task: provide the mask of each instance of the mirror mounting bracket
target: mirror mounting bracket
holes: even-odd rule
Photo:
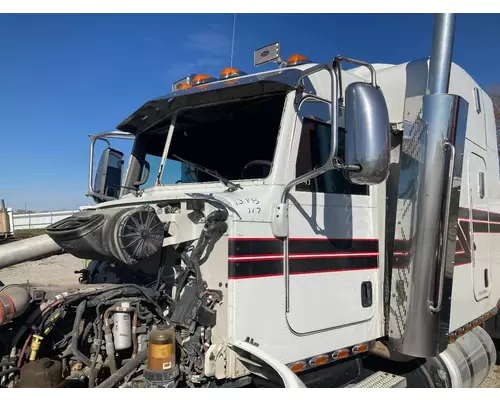
[[[344,106],[344,99],[342,95],[343,91],[342,90],[342,80],[341,76],[342,68],[341,63],[344,62],[356,65],[363,66],[369,69],[371,76],[371,83],[374,87],[378,89],[377,81],[376,76],[376,71],[374,67],[369,63],[338,55],[334,59],[332,62],[332,68],[338,76],[339,88],[340,97],[339,95],[339,104]]]
[[[94,149],[96,140],[101,140],[107,143],[108,149],[111,147],[110,143],[108,139],[116,138],[117,139],[132,139],[136,136],[132,133],[116,130],[112,130],[114,131],[109,131],[100,133],[93,135],[89,134],[90,140],[89,168],[88,183],[88,193],[85,195],[93,198],[97,200],[105,201],[116,200],[115,198],[108,196],[103,195],[98,193],[94,191],[92,184],[94,168],[93,169],[94,155]]]

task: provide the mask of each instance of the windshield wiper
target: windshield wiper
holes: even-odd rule
[[[230,181],[224,177],[222,176],[216,171],[211,170],[205,167],[199,165],[195,163],[182,158],[176,155],[172,156],[178,159],[178,160],[187,164],[194,168],[198,169],[200,171],[212,176],[213,177],[217,179],[227,187],[232,192],[238,189],[242,189],[242,188],[239,184],[235,184]]]

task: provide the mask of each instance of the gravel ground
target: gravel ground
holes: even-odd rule
[[[20,283],[28,281],[34,285],[59,284],[57,285],[78,284],[78,275],[74,274],[74,270],[79,270],[83,268],[83,261],[68,254],[63,254],[36,261],[26,262],[13,267],[0,269],[0,280],[5,284]],[[480,387],[489,388],[500,388],[500,365],[495,367],[492,373],[488,376]]]
[[[0,269],[0,279],[5,285],[15,283],[24,283],[28,280],[30,284],[37,285],[55,284],[57,285],[78,284],[78,275],[73,272],[83,268],[83,260],[78,259],[69,254],[62,254],[35,261],[22,263],[12,267]]]

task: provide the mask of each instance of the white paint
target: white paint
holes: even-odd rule
[[[288,288],[284,275],[261,278],[227,280],[227,241],[223,241],[202,268],[210,287],[217,290],[218,282],[222,283],[224,301],[218,310],[218,321],[213,335],[219,343],[229,342],[238,343],[250,338],[259,344],[258,349],[283,363],[287,363],[384,337],[383,290],[385,223],[385,185],[371,187],[369,196],[315,195],[291,191],[289,212],[291,237],[314,238],[322,237],[379,239],[380,253],[376,269],[291,276]],[[228,236],[239,238],[273,238],[270,223],[273,204],[278,204],[283,187],[295,177],[295,161],[302,127],[294,106],[295,93],[291,92],[286,98],[272,171],[266,180],[236,181],[244,188],[230,194],[221,183],[165,185],[145,190],[140,198],[128,196],[99,206],[109,207],[172,199],[209,198],[219,200],[228,206],[231,213]],[[482,112],[476,113],[472,89],[478,85],[457,65],[453,64],[451,70],[450,93],[459,95],[469,102],[469,108],[460,207],[476,207],[469,194],[476,184],[469,175],[477,172],[477,165],[467,165],[471,152],[475,152],[485,159],[484,168],[486,175],[486,201],[476,205],[500,214],[500,181],[491,101],[482,90]],[[478,244],[474,264],[456,267],[454,273],[450,332],[480,316],[494,307],[500,296],[500,246],[495,245],[496,235],[474,234]],[[401,123],[408,117],[404,115],[407,63],[395,66],[379,65],[377,78],[388,104],[391,123]],[[310,76],[311,85],[321,97],[329,98],[330,77],[322,72]],[[373,305],[366,308],[360,307],[360,283],[368,280],[373,283]],[[368,78],[359,68],[343,72],[342,81],[344,89],[351,82]],[[481,295],[479,271],[485,267],[492,270],[488,295]],[[241,371],[234,353],[227,354],[227,376],[237,376]],[[286,288],[290,291],[290,312],[286,312]],[[420,75],[410,79],[421,79]]]

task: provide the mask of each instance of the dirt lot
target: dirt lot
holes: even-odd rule
[[[78,284],[78,276],[73,272],[83,268],[83,261],[68,254],[63,254],[35,261],[27,262],[8,268],[0,269],[0,279],[5,285],[15,283],[22,283],[28,281],[34,285],[39,284],[43,285],[48,284],[59,284],[63,285],[75,283]]]
[[[33,284],[67,284],[78,283],[77,280],[78,275],[74,274],[74,270],[79,270],[83,268],[83,261],[67,254],[50,257],[42,260],[23,263],[11,268],[0,269],[0,279],[4,284],[19,283],[28,281]],[[496,366],[493,372],[486,378],[481,387],[492,388],[500,388],[500,366]]]

